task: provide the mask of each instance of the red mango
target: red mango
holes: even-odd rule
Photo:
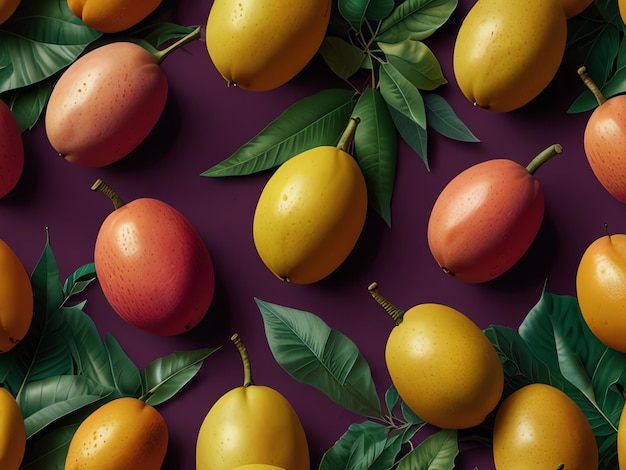
[[[0,100],[0,199],[14,189],[20,179],[24,166],[24,151],[22,135],[18,124],[8,105],[4,101]]]

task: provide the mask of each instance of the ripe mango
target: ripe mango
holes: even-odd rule
[[[105,33],[116,33],[127,29],[135,25],[144,19],[160,5],[161,0],[135,0],[131,1],[125,0],[67,0],[68,6],[72,13],[82,20],[84,24],[98,31]]]
[[[331,0],[294,1],[290,0],[215,0],[212,6],[207,20],[206,43],[209,55],[216,68],[230,85],[253,91],[265,91],[279,87],[297,75],[308,63],[319,49],[326,33],[331,13]]]
[[[24,166],[24,148],[22,136],[19,126],[11,110],[5,102],[0,99],[0,199],[12,191],[17,184],[22,174]]]
[[[4,241],[0,239],[0,353],[4,353],[10,350],[18,344],[26,334],[32,321],[34,304],[34,296],[29,276],[24,266],[13,250]]]
[[[4,23],[7,20],[11,17],[19,5],[21,0],[0,0],[0,24]]]
[[[0,386],[0,468],[3,470],[19,470],[25,454],[26,440],[26,431],[23,416],[19,407],[12,394],[4,388]]]
[[[345,150],[352,139],[358,120],[353,117],[337,147],[323,146],[313,148],[291,158],[281,165],[268,181],[259,198],[253,219],[253,238],[258,253],[265,265],[280,279],[297,284],[307,284],[316,282],[333,272],[348,256],[356,244],[364,225],[368,204],[366,183],[359,166],[352,156]]]
[[[496,112],[508,112],[519,108],[533,100],[553,79],[562,61],[566,44],[566,19],[563,7],[559,0],[481,0],[476,2],[464,19],[459,29],[453,52],[453,67],[455,76],[462,93],[476,106]]]

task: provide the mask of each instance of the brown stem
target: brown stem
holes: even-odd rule
[[[250,359],[245,345],[238,334],[236,333],[232,335],[231,340],[237,347],[239,351],[243,363],[244,371],[244,381],[243,386],[248,387],[254,384],[252,377],[252,373]]]
[[[535,173],[538,168],[551,158],[556,155],[562,153],[563,149],[560,144],[554,144],[544,150],[539,154],[527,165],[526,169],[531,175]]]
[[[368,288],[368,290],[372,296],[389,314],[393,319],[398,326],[402,322],[405,311],[400,309],[396,307],[383,297],[378,290],[378,286],[376,282],[373,282]]]
[[[118,209],[124,205],[124,201],[120,197],[114,190],[100,179],[97,179],[95,183],[92,185],[91,190],[94,191],[98,191],[102,192],[110,198],[113,202],[115,209]]]
[[[347,152],[353,141],[357,126],[360,122],[360,117],[351,117],[337,145],[337,148],[345,152]]]
[[[606,97],[603,94],[599,88],[596,84],[591,78],[588,74],[585,66],[581,66],[578,70],[578,74],[581,78],[585,84],[590,90],[593,94],[597,101],[600,106],[607,101]]]

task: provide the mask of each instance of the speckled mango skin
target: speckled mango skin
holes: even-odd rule
[[[165,336],[178,335],[190,330],[200,322],[209,309],[214,293],[214,271],[211,257],[205,244],[198,233],[184,216],[171,206],[159,200],[150,198],[141,198],[132,201],[113,211],[103,222],[96,238],[94,256],[97,277],[105,297],[116,313],[131,325],[154,334]]]
[[[160,5],[161,0],[136,0],[132,1],[122,0],[67,0],[68,8],[88,26],[98,31],[105,33],[114,33],[122,31],[134,26],[144,19]]]
[[[290,0],[216,0],[212,6],[207,20],[206,43],[209,55],[216,68],[230,85],[235,85],[243,89],[254,91],[265,91],[277,88],[290,80],[302,70],[313,57],[321,45],[327,30],[331,11],[331,0],[294,1]]]
[[[168,81],[152,53],[139,45],[127,42],[114,42],[95,49],[78,59],[64,72],[51,93],[45,116],[46,133],[52,147],[69,162],[86,167],[102,167],[113,163],[129,154],[147,137],[161,116],[166,103],[168,92]]]
[[[616,199],[622,203],[626,203],[626,96],[614,96],[597,107],[591,115],[587,123],[584,134],[584,149],[590,166],[594,174],[603,187]]]
[[[26,432],[24,419],[18,404],[12,394],[4,388],[0,387],[0,467],[4,470],[18,470],[20,467],[25,455],[26,441]]]
[[[496,112],[508,112],[526,105],[545,89],[554,77],[562,61],[566,44],[566,17],[561,3],[556,0],[480,0],[475,3],[460,26],[453,51],[453,66],[455,77],[462,92],[474,105]]]
[[[24,147],[21,132],[17,122],[9,107],[4,101],[0,100],[0,198],[4,197],[15,188],[22,174],[24,166]]]
[[[543,191],[537,179],[522,166],[510,159],[493,159],[475,165],[465,170],[452,179],[441,192],[433,206],[428,223],[427,236],[430,250],[440,267],[447,273],[462,281],[473,283],[485,282],[494,279],[512,267],[526,252],[536,236],[543,221],[545,200]]]

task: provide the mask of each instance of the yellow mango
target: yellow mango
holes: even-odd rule
[[[230,85],[253,91],[264,91],[279,87],[297,75],[308,63],[319,49],[326,33],[331,13],[331,0],[294,1],[290,0],[215,0],[212,6],[207,20],[206,43],[209,55],[216,68]]]
[[[17,470],[19,469],[25,454],[26,440],[26,433],[24,420],[20,409],[12,394],[4,388],[0,387],[0,468],[3,470]]]
[[[29,276],[25,268],[15,253],[4,241],[0,240],[0,353],[4,353],[10,350],[19,343],[27,333],[32,320],[34,304],[34,299],[32,287]]]
[[[453,67],[455,76],[462,93],[476,106],[496,112],[508,112],[519,108],[530,102],[547,87],[554,77],[562,61],[566,43],[566,16],[559,0],[481,0],[476,2],[464,19],[459,29],[453,52]]]
[[[68,8],[88,26],[98,31],[106,33],[113,33],[125,30],[135,25],[144,19],[160,5],[162,0],[67,0]]]
[[[7,20],[11,17],[19,5],[21,0],[0,0],[0,24],[4,23]]]

